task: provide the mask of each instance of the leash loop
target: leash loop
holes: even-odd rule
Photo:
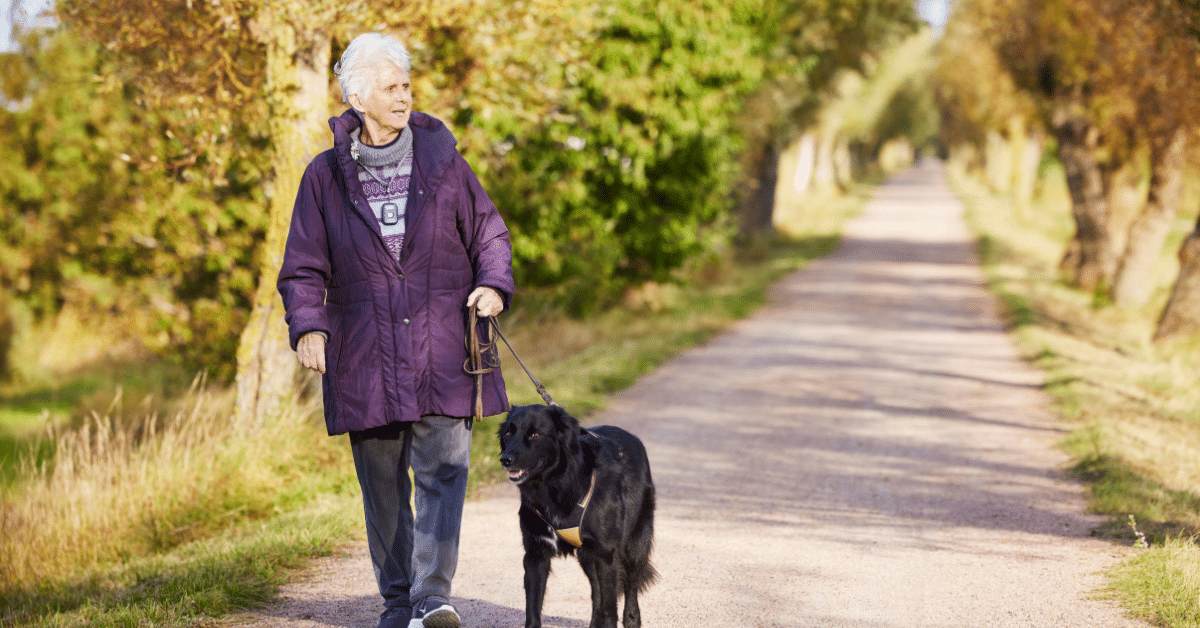
[[[474,419],[478,422],[482,417],[482,399],[483,375],[489,373],[499,366],[499,358],[496,352],[496,335],[502,340],[535,386],[536,390],[547,405],[558,406],[544,386],[531,372],[501,332],[496,316],[488,317],[489,323],[485,328],[486,337],[481,339],[478,328],[478,314],[473,306],[469,310],[466,344],[468,356],[463,368],[466,373],[475,377]]]
[[[499,364],[499,360],[495,350],[495,339],[491,332],[492,326],[485,327],[486,339],[480,338],[479,334],[476,308],[470,306],[469,310],[466,346],[468,357],[463,366],[464,371],[475,378],[474,413],[474,421],[479,422],[483,415],[482,392],[484,375],[493,371]]]

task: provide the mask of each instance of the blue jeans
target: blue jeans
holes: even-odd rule
[[[357,475],[362,491],[369,549],[380,592],[387,610],[406,608],[427,597],[449,598],[452,579],[456,570],[461,522],[468,476],[471,436],[471,420],[429,414],[416,423],[396,423],[350,434],[351,447]]]

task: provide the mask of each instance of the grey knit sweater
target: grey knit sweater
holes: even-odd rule
[[[399,260],[405,233],[405,214],[408,190],[413,161],[413,134],[406,126],[392,143],[381,146],[370,146],[362,143],[358,134],[352,134],[352,153],[360,166],[358,176],[369,203],[378,221],[385,244],[394,257]]]

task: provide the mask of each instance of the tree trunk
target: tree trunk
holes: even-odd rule
[[[1113,285],[1113,298],[1118,305],[1124,307],[1140,307],[1148,302],[1154,288],[1153,273],[1165,240],[1169,233],[1182,197],[1183,177],[1186,155],[1186,132],[1181,129],[1175,132],[1168,142],[1152,146],[1152,172],[1148,200],[1130,226],[1126,244]]]
[[[0,383],[8,382],[12,375],[12,365],[11,352],[15,333],[15,327],[11,310],[11,293],[0,286]]]
[[[1130,228],[1136,217],[1144,211],[1147,203],[1147,186],[1143,185],[1144,173],[1144,165],[1132,159],[1107,170],[1106,186],[1109,206],[1108,221],[1110,249],[1114,254],[1114,280],[1120,265],[1120,260],[1127,246]]]
[[[779,153],[774,140],[768,140],[756,169],[756,176],[753,185],[742,205],[742,221],[740,235],[744,238],[751,239],[757,236],[771,234],[773,230],[773,217],[778,171]]]
[[[845,136],[840,134],[837,144],[834,150],[834,162],[836,179],[841,191],[848,191],[854,181],[854,165],[848,141]]]
[[[798,159],[793,179],[795,192],[801,195],[805,194],[812,184],[817,156],[816,139],[813,133],[807,133],[798,140]]]
[[[986,137],[985,156],[986,179],[989,186],[994,193],[1006,195],[1012,192],[1012,160],[1009,142],[999,131],[989,130]]]
[[[271,140],[273,176],[268,191],[269,224],[260,255],[259,281],[250,318],[241,336],[237,356],[237,419],[246,425],[257,425],[265,416],[279,411],[283,400],[294,393],[299,366],[289,344],[282,303],[274,285],[281,264],[296,193],[306,165],[325,145],[323,129],[329,106],[328,71],[331,51],[330,38],[322,33],[298,33],[293,26],[275,16],[271,32],[266,33],[268,53],[266,91],[270,109],[268,129]]]
[[[819,193],[829,193],[836,189],[836,173],[835,154],[837,138],[837,131],[827,128],[818,133],[816,146],[813,179],[815,190]]]
[[[1091,291],[1102,289],[1110,283],[1115,267],[1115,256],[1112,251],[1108,222],[1110,211],[1107,193],[1109,175],[1096,159],[1093,129],[1081,115],[1068,115],[1056,118],[1054,131],[1058,142],[1058,154],[1065,170],[1076,228],[1076,232],[1059,266],[1070,283],[1084,290]]]
[[[1179,252],[1180,268],[1179,275],[1159,322],[1154,339],[1159,340],[1178,335],[1200,333],[1200,219],[1198,219],[1195,229],[1184,242]]]
[[[1009,134],[1012,151],[1013,172],[1012,193],[1015,215],[1020,221],[1030,214],[1042,151],[1042,140],[1038,134],[1030,134],[1023,119],[1014,116],[1009,122]]]

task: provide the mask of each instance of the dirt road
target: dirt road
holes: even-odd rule
[[[881,188],[862,216],[849,225],[838,252],[779,283],[768,306],[708,345],[675,359],[616,398],[614,405],[595,422],[625,426],[646,440],[659,493],[655,563],[662,576],[641,602],[644,624],[650,628],[715,626],[879,628],[936,627],[1121,627],[1146,625],[1125,619],[1118,607],[1095,598],[1104,570],[1130,550],[1088,535],[1099,520],[1086,514],[1082,488],[1062,473],[1065,458],[1054,446],[1064,433],[1044,408],[1040,374],[1020,362],[986,291],[960,205],[944,186],[937,164],[907,172]],[[455,596],[467,628],[523,626],[521,547],[516,522],[516,488],[503,487],[495,498],[468,503]],[[235,626],[374,628],[378,610],[369,564],[362,549],[323,562],[306,581],[288,587],[279,606],[237,619]],[[589,615],[588,586],[576,563],[556,561],[545,608],[547,627],[586,628]]]

